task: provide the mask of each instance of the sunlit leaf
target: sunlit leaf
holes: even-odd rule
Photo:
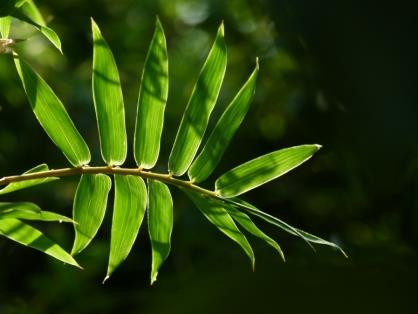
[[[75,238],[71,254],[74,255],[79,253],[86,248],[95,236],[104,219],[107,203],[108,194],[111,187],[111,181],[109,177],[103,174],[85,174],[82,175],[76,191],[73,209],[73,219],[76,223],[75,226]]]
[[[220,161],[229,143],[241,124],[249,108],[255,89],[258,70],[258,61],[255,69],[249,78],[227,108],[217,123],[201,152],[192,164],[187,174],[192,182],[200,182],[208,178]]]
[[[245,236],[241,232],[236,225],[234,221],[229,214],[223,207],[222,202],[213,199],[192,191],[184,190],[189,197],[198,208],[209,221],[214,225],[222,232],[234,241],[239,244],[248,256],[250,258],[252,267],[254,270],[255,262],[255,257],[251,246]]]
[[[110,252],[107,273],[105,280],[109,277],[118,266],[125,260],[132,248],[137,236],[145,214],[147,199],[147,192],[145,184],[142,178],[135,176],[131,176],[115,175],[114,179],[115,185],[115,197],[112,224],[111,235]]]
[[[12,20],[12,18],[8,16],[4,17],[0,17],[0,37],[4,38],[8,38],[11,24]]]
[[[38,221],[51,222],[61,222],[74,223],[74,221],[67,217],[53,212],[47,211],[29,211],[21,206],[17,203],[12,203],[8,210],[2,211],[0,208],[0,219],[16,218],[18,219]],[[1,208],[1,202],[0,205]]]
[[[196,154],[205,132],[212,111],[216,103],[225,72],[227,60],[227,55],[224,37],[224,28],[222,23],[218,31],[217,36],[194,88],[182,118],[175,140],[169,159],[169,171],[172,175],[179,176],[183,175],[188,169]]]
[[[81,268],[71,255],[58,245],[45,236],[42,232],[22,222],[17,219],[9,218],[11,219],[0,219],[0,234],[14,241],[26,246],[33,248],[51,256],[65,263]]]
[[[148,183],[149,193],[148,216],[148,227],[149,235],[151,242],[152,252],[151,286],[157,279],[158,271],[170,252],[171,246],[171,237],[173,226],[173,202],[169,188],[162,182],[153,180],[149,180]]]
[[[28,100],[37,119],[45,131],[55,144],[63,153],[72,165],[77,167],[88,164],[90,160],[90,152],[86,143],[74,125],[65,108],[61,102],[52,90],[42,78],[15,54],[15,64],[27,96]]]
[[[134,142],[134,154],[137,165],[142,168],[148,169],[153,168],[157,161],[160,149],[160,142],[164,121],[164,114],[168,93],[168,62],[166,42],[164,31],[159,19],[157,19],[155,31],[149,48],[144,67],[141,83],[138,101],[136,124]]]
[[[14,203],[10,202],[0,202],[0,215],[4,215],[11,212],[16,211],[31,213],[36,213],[40,214],[41,210],[36,204],[28,202],[18,202]]]
[[[109,47],[102,35],[96,23],[92,19],[93,47],[93,74],[92,78],[93,92],[93,96],[99,132],[101,151],[103,159],[109,166],[115,166],[123,164],[126,158],[127,150],[127,137],[126,133],[124,104],[119,75],[115,60]]]
[[[10,193],[19,190],[42,184],[57,180],[60,179],[57,177],[47,177],[43,178],[35,179],[11,183],[2,189],[0,189],[0,195]],[[27,174],[40,172],[47,171],[49,170],[48,165],[44,164],[41,164],[25,172],[24,174]]]
[[[317,145],[302,145],[283,149],[264,155],[243,164],[229,171],[216,180],[215,185],[217,194],[225,198],[237,196],[266,183],[286,173],[295,168],[312,157],[315,152],[319,150],[321,146]]]

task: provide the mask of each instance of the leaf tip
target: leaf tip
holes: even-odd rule
[[[110,277],[110,275],[106,275],[106,276],[102,282],[103,286],[106,282]]]
[[[256,57],[256,65],[255,70],[258,71],[259,69],[259,57]]]
[[[154,284],[157,280],[158,272],[157,272],[153,274],[152,274],[150,282],[151,287],[153,284],[154,286]]]
[[[218,35],[222,37],[226,36],[225,35],[224,26],[224,22],[223,19],[219,27],[218,31]]]
[[[314,144],[314,145],[316,148],[316,150],[320,150],[322,147],[322,145],[318,144]]]

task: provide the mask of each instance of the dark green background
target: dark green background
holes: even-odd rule
[[[330,248],[318,248],[316,255],[303,242],[268,226],[262,225],[284,248],[288,261],[283,264],[276,253],[259,240],[251,238],[257,257],[256,272],[251,271],[249,262],[240,249],[211,226],[183,196],[175,191],[175,218],[172,252],[153,287],[149,287],[150,249],[145,226],[128,259],[105,285],[100,284],[106,270],[110,221],[109,213],[97,239],[79,258],[85,270],[75,270],[32,250],[23,248],[5,239],[0,239],[0,313],[176,313],[413,313],[417,311],[418,261],[418,127],[417,1],[377,2],[361,1],[199,0],[99,0],[38,0],[39,7],[63,40],[64,57],[60,55],[33,29],[15,23],[12,31],[13,37],[31,37],[18,48],[46,79],[61,98],[93,151],[93,164],[100,164],[100,154],[91,96],[91,52],[90,16],[94,17],[113,50],[120,70],[126,104],[128,129],[131,137],[140,75],[157,14],[163,22],[168,42],[171,83],[159,169],[164,172],[172,142],[189,94],[220,22],[224,20],[229,57],[226,79],[213,117],[217,118],[253,68],[256,56],[260,57],[261,69],[253,106],[213,177],[205,184],[210,188],[218,174],[244,161],[283,147],[307,143],[321,143],[324,147],[311,161],[283,177],[247,194],[246,198],[268,212],[294,225],[341,244],[351,257],[347,260]],[[67,166],[65,159],[44,134],[31,113],[9,56],[0,55],[0,176],[20,173],[44,161],[54,168]],[[45,209],[70,215],[76,178],[1,197],[0,201],[23,200],[36,202]],[[71,225],[39,225],[50,236],[69,249],[73,235]],[[126,165],[134,165],[131,157]]]

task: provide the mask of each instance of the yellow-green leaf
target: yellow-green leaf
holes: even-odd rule
[[[73,208],[73,219],[76,224],[74,225],[75,231],[75,238],[71,254],[74,255],[79,253],[86,248],[95,236],[103,221],[105,214],[107,203],[108,194],[111,187],[111,181],[109,177],[103,174],[85,174],[82,175],[76,191]]]
[[[92,86],[94,103],[99,132],[101,151],[103,159],[109,166],[117,166],[123,164],[126,158],[127,150],[127,137],[126,133],[124,104],[118,69],[114,57],[110,48],[103,37],[97,24],[92,19],[93,47],[93,65]]]
[[[216,103],[223,80],[225,72],[227,60],[227,54],[224,36],[224,27],[222,23],[219,29],[214,43],[210,51],[187,105],[181,121],[169,159],[169,171],[172,175],[181,176],[187,171],[195,156],[202,140],[212,111]]]
[[[147,192],[145,184],[142,178],[136,176],[124,175],[114,175],[115,189],[115,197],[112,224],[111,235],[110,252],[107,273],[105,281],[113,272],[126,258],[129,254],[136,239],[145,214],[147,199]]]
[[[3,38],[8,38],[11,24],[12,20],[13,19],[9,16],[5,16],[7,17],[0,17],[0,36]]]
[[[53,221],[73,223],[72,219],[62,215],[52,212],[46,211],[42,211],[36,204],[24,202],[16,203],[8,203],[0,202],[0,219],[15,218],[27,220],[44,221]]]
[[[86,143],[76,128],[62,103],[45,81],[27,64],[15,55],[15,64],[27,96],[28,100],[37,119],[45,131],[54,143],[63,153],[72,165],[77,167],[90,163],[90,152]]]
[[[286,173],[295,168],[312,157],[313,154],[320,149],[321,145],[302,145],[283,149],[264,155],[243,164],[229,171],[216,180],[215,185],[217,193],[224,198],[230,198],[239,195],[266,183]]]
[[[171,237],[173,226],[173,202],[169,188],[162,182],[154,180],[148,180],[149,197],[148,212],[148,226],[149,236],[151,241],[152,251],[151,285],[157,280],[158,272],[163,263],[169,255],[171,247]]]
[[[144,67],[139,94],[137,112],[134,142],[134,155],[137,165],[141,168],[150,169],[156,164],[160,149],[160,142],[164,121],[164,113],[168,95],[168,60],[166,42],[163,28],[158,18],[157,19],[155,31],[149,48]]]

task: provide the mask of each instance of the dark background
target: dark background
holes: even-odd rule
[[[236,245],[222,235],[180,194],[174,193],[175,211],[172,251],[153,287],[149,286],[150,248],[145,225],[129,257],[105,285],[101,284],[106,268],[110,229],[109,213],[98,237],[78,259],[86,270],[79,271],[5,239],[0,238],[0,313],[176,313],[414,313],[418,311],[418,196],[417,17],[417,1],[376,2],[372,1],[196,0],[89,0],[38,0],[37,4],[63,40],[64,57],[60,55],[32,28],[15,23],[12,30],[13,37],[31,37],[20,48],[21,52],[45,78],[61,98],[93,151],[93,165],[101,164],[99,147],[91,96],[91,61],[90,16],[94,17],[113,50],[120,70],[126,105],[128,132],[132,136],[140,75],[157,14],[162,19],[168,42],[170,69],[170,91],[160,160],[157,169],[164,172],[175,133],[189,95],[220,22],[224,20],[229,57],[227,72],[212,124],[232,98],[254,66],[255,58],[259,55],[261,67],[254,103],[242,127],[231,144],[221,164],[205,186],[211,187],[217,175],[249,159],[283,147],[307,143],[320,143],[324,147],[312,160],[285,176],[244,196],[262,209],[298,227],[338,243],[349,253],[348,260],[332,249],[319,247],[315,254],[301,241],[269,226],[261,224],[283,247],[288,260],[284,264],[275,252],[257,239],[251,238],[257,258],[256,271],[252,273],[248,260]],[[44,161],[54,168],[67,166],[65,159],[44,134],[31,113],[9,56],[0,54],[0,176],[20,173]],[[38,203],[42,208],[70,215],[76,178],[1,197],[0,201],[23,200]],[[69,250],[73,237],[72,226],[50,224],[39,227]],[[125,165],[133,166],[132,157]]]

